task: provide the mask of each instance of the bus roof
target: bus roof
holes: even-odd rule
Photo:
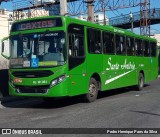
[[[128,30],[123,29],[115,27],[109,25],[105,25],[105,26],[97,24],[90,22],[85,21],[78,19],[73,18],[68,16],[45,16],[41,17],[38,17],[25,19],[14,22],[15,23],[19,23],[29,21],[37,20],[42,19],[40,20],[45,19],[60,18],[64,19],[62,20],[69,22],[67,23],[72,23],[83,24],[85,26],[89,26],[87,27],[99,29],[106,30],[113,33],[115,32],[122,35],[124,34],[127,35],[143,39],[149,39],[147,40],[157,41],[156,39],[145,36],[142,36],[134,33]]]

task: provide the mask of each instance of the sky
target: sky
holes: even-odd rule
[[[140,8],[138,5],[137,7],[131,8],[120,9],[112,11],[107,11],[106,14],[108,18],[119,16],[127,14],[129,14],[130,12],[135,13],[133,12],[137,12],[141,9]],[[10,2],[2,2],[2,3],[0,7],[8,10],[13,10],[13,3],[19,1],[19,2],[26,1],[28,0],[13,0]],[[150,7],[151,9],[156,8],[160,8],[160,0],[150,0],[150,4],[151,2]],[[158,25],[152,25],[151,28],[151,33],[160,33],[160,24],[156,24]],[[136,33],[138,33],[139,29],[137,28],[135,28],[134,31]],[[29,0],[31,1],[33,0]]]
[[[111,18],[109,17],[114,17],[123,15],[128,14],[131,12],[133,13],[136,12],[140,11],[140,7],[138,6],[139,7],[129,8],[121,9],[112,11],[108,11],[108,13],[106,13],[107,17]],[[149,26],[151,27],[151,34],[160,34],[160,23],[158,24]],[[160,0],[150,0],[150,9],[159,8],[160,8]],[[139,34],[140,31],[139,28],[134,28],[134,32]]]

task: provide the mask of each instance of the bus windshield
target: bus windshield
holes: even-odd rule
[[[15,36],[11,36],[10,38],[11,48],[11,52],[10,67],[13,68],[33,67],[47,67],[63,65],[65,63],[66,59],[65,37],[65,33],[62,31],[56,31],[58,32],[53,32],[29,34],[23,34],[25,35],[20,34]]]

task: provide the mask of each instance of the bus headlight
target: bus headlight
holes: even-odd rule
[[[52,87],[60,83],[66,79],[66,75],[65,74],[51,81],[50,87]]]

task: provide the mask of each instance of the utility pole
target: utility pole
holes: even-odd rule
[[[106,0],[104,0],[103,5],[104,3],[104,25],[106,25]]]
[[[67,0],[60,0],[60,15],[66,16],[64,15],[68,14],[67,5]]]
[[[87,1],[88,11],[88,21],[93,22],[94,22],[94,0],[89,0]]]
[[[145,35],[150,36],[150,12],[149,14],[150,8],[150,0],[141,0],[140,5],[140,33],[141,35]]]

